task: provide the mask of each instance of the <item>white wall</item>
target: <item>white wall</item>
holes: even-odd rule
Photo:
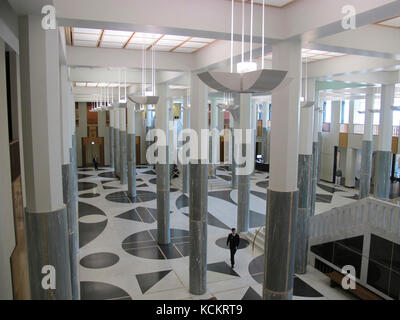
[[[76,140],[77,156],[77,163],[78,167],[82,166],[82,137],[87,137],[87,113],[86,108],[87,104],[85,103],[78,103],[79,113],[79,126],[76,127],[76,136],[77,142]]]
[[[10,258],[15,247],[15,240],[13,214],[12,195],[11,182],[10,165],[9,142],[7,108],[6,76],[5,63],[5,44],[0,38],[0,151],[0,161],[1,165],[0,176],[0,300],[5,299],[12,299],[12,284]]]

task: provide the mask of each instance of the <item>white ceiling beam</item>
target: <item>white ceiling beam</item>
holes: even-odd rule
[[[339,33],[325,38],[320,39],[308,46],[312,49],[331,51],[338,51],[343,53],[359,55],[372,56],[383,58],[400,60],[400,29],[384,27],[377,25],[369,25],[357,29]]]
[[[67,60],[69,66],[92,67],[120,68],[133,69],[141,69],[142,57],[142,51],[140,50],[101,48],[73,47],[68,45],[67,50]],[[156,52],[156,70],[175,71],[186,71],[194,69],[194,56],[189,54],[182,53]]]

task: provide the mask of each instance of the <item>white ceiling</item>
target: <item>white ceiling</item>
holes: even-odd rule
[[[279,7],[282,7],[292,3],[293,2],[297,1],[295,0],[266,0],[265,3],[267,5]],[[261,4],[264,2],[261,0],[254,0],[254,3],[258,3]],[[251,1],[246,1],[249,2]]]
[[[333,58],[343,56],[346,54],[340,53],[332,52],[316,50],[306,49],[302,48],[302,54],[303,62],[314,62]],[[270,53],[265,56],[266,61],[267,60],[272,60],[272,53]]]
[[[71,37],[66,37],[67,39],[72,38],[71,42],[67,43],[68,45],[86,47],[114,48],[133,49],[149,49],[153,47],[157,51],[163,51],[187,53],[194,53],[217,40],[213,39],[201,38],[192,37],[158,34],[111,30],[94,29],[82,28],[66,28],[66,32],[71,32]]]
[[[298,0],[265,0],[265,4],[269,6],[279,7],[283,7],[288,5]],[[254,0],[254,4],[262,4],[263,2],[263,0]],[[245,0],[246,3],[251,3],[251,0]],[[242,0],[234,0],[237,2],[242,2]],[[228,1],[232,1],[230,0],[225,0]]]

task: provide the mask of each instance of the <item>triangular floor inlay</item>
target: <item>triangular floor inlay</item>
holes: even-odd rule
[[[136,275],[136,278],[139,284],[139,285],[143,295],[157,283],[162,280],[165,276],[169,274],[172,270],[166,270],[168,271],[164,271],[149,273]]]

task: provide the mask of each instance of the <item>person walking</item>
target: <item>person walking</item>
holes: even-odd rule
[[[335,187],[340,187],[341,185],[342,172],[340,168],[338,168],[338,170],[336,172]]]
[[[238,248],[240,242],[240,238],[238,234],[236,233],[236,229],[234,228],[232,228],[232,233],[229,234],[227,240],[227,245],[230,249],[231,257],[231,267],[234,268],[235,261],[234,258],[236,252]]]
[[[98,171],[98,165],[97,158],[96,155],[93,159],[93,162],[95,171]]]

